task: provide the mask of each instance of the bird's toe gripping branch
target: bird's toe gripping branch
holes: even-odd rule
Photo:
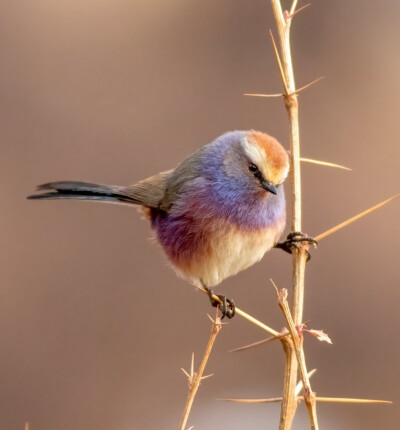
[[[214,307],[219,307],[220,310],[222,315],[221,320],[226,316],[229,320],[230,319],[235,315],[235,305],[233,300],[226,297],[227,296],[214,294],[213,290],[207,287],[204,287],[207,292],[210,299],[211,305]],[[213,295],[217,296],[221,301],[220,303],[218,300],[213,299]]]
[[[290,254],[292,254],[292,249],[299,249],[299,244],[305,242],[316,247],[317,243],[315,239],[309,237],[308,235],[301,232],[292,232],[288,234],[288,235],[285,241],[279,242],[275,245],[275,248],[281,249]],[[311,256],[307,249],[308,258],[307,256],[307,261],[311,260]]]

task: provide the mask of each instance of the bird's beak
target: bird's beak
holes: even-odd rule
[[[261,186],[266,190],[276,195],[277,195],[277,189],[270,181],[264,180],[262,181],[261,182]]]

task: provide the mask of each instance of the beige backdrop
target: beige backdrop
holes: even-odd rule
[[[288,124],[282,100],[245,98],[243,92],[281,92],[281,84],[267,30],[274,26],[269,1],[214,1],[34,0],[2,1],[0,16],[0,175],[1,210],[0,391],[0,430],[23,430],[25,420],[31,422],[31,430],[98,430],[177,429],[188,386],[180,367],[188,368],[192,350],[198,362],[209,334],[208,301],[173,274],[159,248],[150,242],[150,229],[133,208],[75,202],[32,202],[24,199],[36,185],[49,180],[77,179],[111,184],[128,184],[177,164],[183,157],[224,132],[233,129],[259,129],[273,134],[288,148]],[[296,18],[293,27],[294,64],[299,87],[322,75],[326,78],[300,96],[302,155],[352,166],[352,173],[304,164],[304,230],[313,236],[399,191],[400,2],[396,1],[357,1],[318,1]],[[319,405],[319,417],[323,430],[399,429],[399,231],[400,201],[396,202],[321,242],[307,269],[305,319],[310,327],[326,329],[334,341],[332,346],[307,338],[305,343],[309,368],[318,368],[312,384],[319,395],[392,399],[395,405]],[[201,385],[189,423],[199,429],[277,429],[279,405],[240,405],[221,402],[217,398],[279,396],[282,390],[283,354],[278,342],[244,353],[228,353],[229,349],[264,338],[264,332],[238,317],[222,329],[206,371],[215,375]],[[268,278],[272,277],[280,286],[290,286],[290,257],[274,250],[260,264],[223,283],[219,291],[230,295],[244,309],[277,329],[285,325]],[[306,414],[301,404],[294,428],[308,429]]]

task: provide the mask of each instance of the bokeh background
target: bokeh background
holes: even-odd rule
[[[187,393],[187,382],[180,368],[188,368],[193,350],[198,364],[209,334],[209,302],[170,271],[160,249],[150,241],[151,231],[134,208],[76,202],[35,202],[24,200],[37,184],[52,180],[76,179],[103,183],[128,184],[174,166],[187,155],[229,129],[253,129],[268,131],[288,147],[288,123],[282,100],[245,98],[243,92],[281,92],[281,84],[267,29],[275,28],[269,1],[105,0],[31,1],[0,2],[0,191],[1,195],[0,406],[0,430],[21,430],[28,421],[32,430],[88,430],[177,429]],[[352,166],[351,172],[303,164],[304,231],[313,236],[399,191],[400,2],[394,1],[318,1],[295,18],[292,33],[296,79],[299,87],[322,75],[326,78],[300,95],[302,155]],[[327,330],[334,342],[331,347],[308,337],[305,342],[308,366],[319,369],[311,383],[319,395],[392,399],[395,405],[319,405],[321,429],[397,429],[400,417],[399,278],[400,201],[395,202],[321,242],[307,267],[305,319],[309,327]],[[278,397],[282,392],[283,353],[279,342],[238,354],[228,350],[266,337],[261,330],[238,317],[222,329],[205,372],[215,374],[201,385],[188,423],[199,429],[277,429],[280,405],[244,405],[221,402],[218,397]],[[274,250],[258,265],[224,282],[218,291],[235,298],[240,307],[279,330],[284,324],[269,277],[282,286],[290,287],[290,256]],[[304,406],[300,405],[294,428],[309,428]]]

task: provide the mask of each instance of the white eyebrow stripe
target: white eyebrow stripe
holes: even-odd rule
[[[264,150],[256,144],[250,142],[246,136],[241,140],[241,145],[245,154],[251,162],[255,164],[259,169],[267,180],[273,181],[273,183],[279,184],[283,182],[286,178],[288,174],[289,170],[289,163],[285,168],[281,170],[277,170],[274,166],[271,166],[267,157]]]
[[[262,172],[264,169],[264,167],[266,163],[265,154],[257,145],[252,144],[248,141],[246,137],[244,137],[241,143],[241,145],[245,153],[251,162],[252,161]]]

